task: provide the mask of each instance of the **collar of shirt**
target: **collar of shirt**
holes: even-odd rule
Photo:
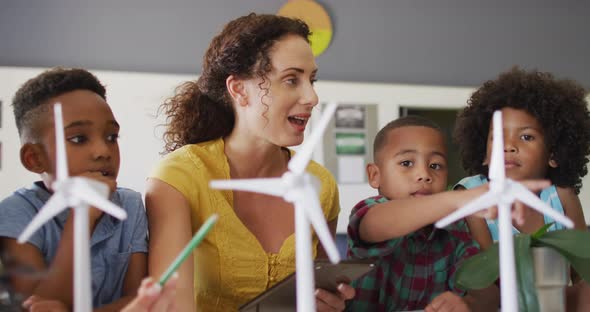
[[[107,239],[113,235],[117,227],[121,226],[121,221],[112,216],[103,214],[91,235],[91,247]],[[40,201],[46,203],[52,195],[45,187],[42,181],[36,181],[32,187]],[[61,229],[63,229],[71,210],[69,208],[64,210],[53,218]],[[111,196],[109,200],[119,206],[121,206],[120,200],[117,192],[114,192]]]

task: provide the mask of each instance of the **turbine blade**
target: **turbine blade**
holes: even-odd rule
[[[304,187],[304,192],[301,197],[295,201],[295,209],[304,209],[306,217],[312,225],[331,262],[337,264],[340,260],[340,256],[322,210],[320,204],[316,190],[314,189],[312,185],[309,184]]]
[[[315,176],[310,174],[309,176],[311,184],[314,189],[316,194],[320,194],[319,193],[321,189],[321,181]]]
[[[492,152],[489,167],[489,176],[490,180],[497,181],[504,181],[505,177],[505,167],[504,152],[503,129],[502,115],[501,111],[495,111],[493,115],[493,141]]]
[[[488,192],[471,201],[459,209],[438,221],[434,224],[438,228],[443,228],[456,221],[473,214],[479,211],[492,207],[498,203],[498,195],[492,192]]]
[[[53,193],[53,195],[39,211],[33,219],[25,228],[18,238],[19,243],[24,243],[40,228],[48,221],[69,207],[64,197],[60,192]]]
[[[548,215],[556,221],[562,224],[569,229],[574,227],[572,220],[554,210],[547,204],[521,184],[516,182],[512,182],[511,187],[512,193],[514,197],[528,206],[534,209],[543,214]]]
[[[210,183],[210,188],[217,189],[236,190],[253,192],[267,194],[282,197],[286,191],[283,182],[281,178],[262,178],[258,179],[245,179],[223,180],[212,180]]]
[[[63,120],[62,107],[60,103],[56,103],[54,106],[54,122],[56,141],[56,165],[57,181],[64,181],[68,176],[68,167],[66,150],[65,145],[65,140],[64,127]]]
[[[323,112],[321,117],[315,128],[312,132],[307,141],[305,141],[299,150],[291,160],[288,165],[290,171],[296,174],[300,174],[304,172],[307,165],[311,159],[313,151],[315,147],[319,142],[321,140],[330,120],[335,112],[337,105],[336,103],[329,103]]]
[[[75,190],[71,192],[81,200],[89,205],[98,209],[118,219],[123,220],[127,218],[127,214],[125,210],[110,201],[104,197],[104,194],[101,194],[91,187],[91,184],[85,183],[78,183],[74,185]]]

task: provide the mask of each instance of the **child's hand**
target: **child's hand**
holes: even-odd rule
[[[471,311],[467,304],[463,299],[463,298],[451,292],[447,291],[434,298],[430,304],[425,308],[424,312],[444,312],[448,311],[459,312],[467,312]]]
[[[529,211],[529,209],[526,205],[519,201],[514,201],[512,208],[512,219],[519,225],[525,224],[524,223],[527,215]],[[518,182],[522,184],[528,189],[534,193],[537,193],[546,188],[550,186],[550,181],[546,180],[526,180]],[[497,205],[486,210],[480,212],[475,215],[488,219],[496,219],[498,214],[497,209]]]
[[[316,305],[318,311],[343,311],[345,308],[345,301],[351,299],[355,296],[355,289],[349,285],[344,283],[338,284],[338,289],[339,293],[337,294],[331,292],[323,289],[316,289],[315,296],[316,294]]]
[[[36,312],[34,311],[53,312],[69,312],[68,308],[65,304],[58,300],[53,300],[45,299],[37,295],[33,295],[23,302],[23,308],[29,311]]]
[[[157,282],[156,282],[150,277],[146,278],[143,280],[139,289],[137,297],[124,308],[121,312],[169,312],[176,311],[174,301],[176,294],[176,287],[178,279],[178,274],[175,273],[165,285],[162,290]]]

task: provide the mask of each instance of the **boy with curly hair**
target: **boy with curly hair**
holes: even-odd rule
[[[29,171],[39,174],[41,179],[29,187],[19,189],[0,203],[0,255],[3,261],[45,272],[41,279],[33,279],[22,276],[13,276],[10,282],[15,291],[30,297],[27,304],[44,300],[61,303],[68,307],[73,305],[73,215],[68,208],[48,222],[30,238],[26,244],[18,244],[16,239],[44,205],[52,195],[52,184],[55,179],[56,150],[53,114],[53,104],[58,102],[62,105],[69,172],[73,176],[84,176],[107,184],[110,189],[110,200],[124,209],[128,216],[126,220],[118,220],[94,208],[89,210],[89,222],[91,234],[90,248],[91,253],[93,305],[101,311],[118,311],[135,295],[143,277],[147,275],[147,220],[141,196],[138,192],[118,187],[116,181],[120,163],[118,140],[119,126],[107,102],[105,89],[95,76],[83,69],[53,68],[27,81],[16,93],[13,100],[14,114],[21,142],[20,157],[22,165]]]
[[[485,82],[470,98],[466,107],[458,116],[454,134],[454,138],[460,147],[463,167],[473,176],[462,179],[454,189],[469,189],[487,183],[488,166],[492,147],[492,113],[497,110],[502,110],[506,177],[519,181],[531,179],[547,179],[551,181],[551,185],[540,192],[539,197],[554,209],[572,219],[576,229],[587,230],[581,204],[577,196],[582,185],[582,177],[587,174],[588,155],[590,154],[590,119],[585,89],[571,80],[558,80],[550,73],[535,71],[526,71],[516,67],[509,71],[501,74],[497,79]],[[483,249],[490,247],[494,241],[498,241],[498,220],[484,220],[470,216],[467,221],[473,236]],[[533,233],[545,224],[551,224],[554,220],[531,209],[526,209],[526,215],[513,224],[513,232]],[[563,229],[563,225],[554,222],[549,231]],[[568,289],[568,305],[578,299],[570,297],[573,289]],[[580,283],[576,288],[588,286]],[[577,278],[573,277],[573,281],[577,283]]]

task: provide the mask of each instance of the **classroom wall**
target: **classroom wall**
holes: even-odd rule
[[[590,43],[588,39],[590,1],[512,0],[318,0],[331,16],[334,30],[333,40],[326,52],[317,59],[320,80],[354,81],[459,86],[476,86],[516,64],[553,72],[560,77],[569,77],[590,88],[590,67],[587,59],[590,54]],[[19,0],[15,1],[0,1],[0,66],[47,67],[62,65],[108,70],[192,74],[199,73],[202,56],[211,39],[229,20],[251,12],[275,14],[288,0],[124,0],[79,1],[75,0]]]
[[[107,88],[107,98],[121,126],[120,148],[121,152],[121,167],[118,181],[119,185],[129,187],[143,193],[146,176],[160,157],[163,145],[161,140],[162,126],[162,117],[156,117],[157,108],[168,96],[172,95],[175,87],[184,81],[197,78],[197,76],[91,70]],[[319,81],[315,86],[321,102],[333,101],[344,104],[377,104],[378,128],[382,127],[389,121],[398,117],[400,106],[435,108],[461,108],[474,89],[468,88],[390,84]],[[15,92],[20,85],[43,70],[38,68],[0,67],[0,100],[4,103],[2,107],[0,134],[2,145],[2,166],[0,170],[0,198],[7,196],[19,187],[31,184],[37,177],[20,166],[19,153],[20,144],[10,103]],[[366,184],[339,184],[341,211],[339,219],[338,233],[345,233],[350,210],[360,200],[377,193]],[[590,224],[590,187],[584,187],[579,197],[583,203],[586,222]],[[323,164],[323,154],[321,148],[314,152],[314,159]],[[319,116],[316,111],[312,118],[311,129]],[[584,179],[584,185],[590,185],[590,176]]]

